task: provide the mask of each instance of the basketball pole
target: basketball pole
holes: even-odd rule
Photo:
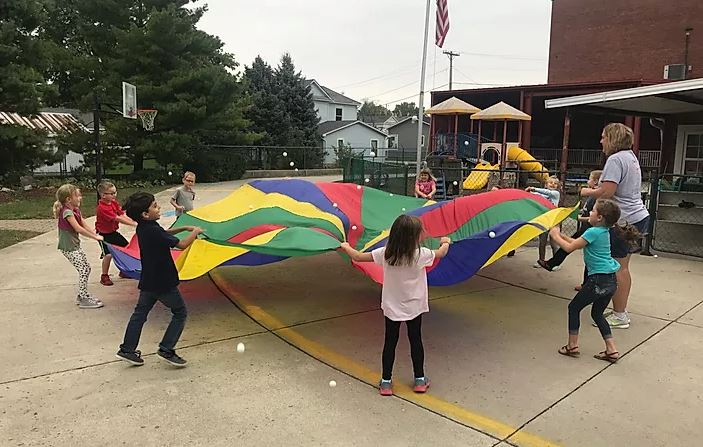
[[[99,134],[100,124],[100,107],[101,107],[97,93],[94,93],[93,127],[95,149],[96,155],[96,183],[99,184],[102,180],[102,165],[100,133]]]

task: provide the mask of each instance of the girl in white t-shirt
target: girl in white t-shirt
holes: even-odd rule
[[[380,395],[388,396],[393,394],[391,379],[401,322],[406,322],[415,379],[413,388],[415,392],[424,393],[430,385],[429,379],[424,376],[424,353],[421,334],[422,313],[429,312],[426,268],[432,265],[436,259],[440,259],[447,254],[451,240],[447,237],[441,237],[439,249],[433,251],[420,245],[423,232],[422,222],[416,217],[401,214],[394,222],[389,233],[387,245],[367,253],[358,252],[345,241],[340,247],[356,262],[373,262],[383,266],[384,273],[381,308],[384,314],[385,324],[385,339],[382,360],[383,370],[382,379],[379,385]]]

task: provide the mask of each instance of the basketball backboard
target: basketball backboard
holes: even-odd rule
[[[123,110],[123,116],[126,118],[137,119],[137,97],[136,86],[133,85],[126,82],[122,82]]]

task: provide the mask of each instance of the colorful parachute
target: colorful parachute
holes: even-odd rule
[[[340,183],[315,183],[298,179],[258,180],[242,186],[224,199],[180,216],[173,227],[192,225],[203,228],[204,234],[186,250],[172,250],[181,280],[194,279],[221,265],[255,266],[280,261],[290,257],[314,255],[338,249],[341,242],[346,241],[363,252],[385,245],[391,225],[397,216],[406,213],[422,219],[426,234],[423,245],[436,249],[440,237],[449,236],[454,241],[447,256],[428,269],[429,285],[449,285],[464,281],[486,266],[560,222],[573,212],[573,208],[555,208],[541,196],[514,189],[505,189],[439,202],[396,195],[360,185]],[[136,235],[126,248],[110,246],[117,266],[124,274],[137,278],[141,267]],[[373,263],[352,263],[376,282],[382,282],[382,269]]]

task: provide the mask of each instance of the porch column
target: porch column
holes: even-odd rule
[[[525,121],[522,127],[522,130],[520,138],[521,148],[529,151],[531,143],[531,120],[529,121]],[[531,94],[526,94],[524,103],[523,112],[531,116],[532,114],[532,103],[533,99]]]
[[[563,143],[561,159],[560,164],[560,177],[562,185],[562,189],[566,181],[567,170],[568,164],[569,142],[570,138],[571,116],[571,110],[567,108],[564,120],[563,139]],[[562,200],[564,196],[562,193]]]
[[[456,156],[458,151],[457,143],[458,135],[458,114],[455,114],[454,133],[454,156]]]
[[[641,117],[637,116],[638,117],[634,117],[633,130],[634,136],[633,147],[633,151],[637,156],[639,153],[640,146],[641,130]]]

